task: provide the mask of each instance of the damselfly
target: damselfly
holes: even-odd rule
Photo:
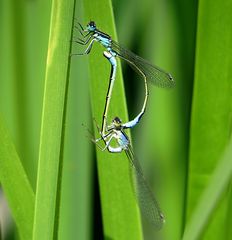
[[[157,230],[161,228],[165,220],[158,203],[155,198],[145,178],[143,173],[139,162],[135,156],[133,152],[131,144],[129,139],[125,132],[124,133],[125,126],[118,117],[115,117],[110,125],[106,127],[105,134],[104,136],[98,127],[99,134],[102,136],[99,139],[93,140],[102,151],[107,150],[112,153],[119,153],[125,151],[126,155],[130,162],[131,170],[132,168],[135,191],[140,209],[142,213],[147,219]],[[102,147],[97,143],[103,139],[105,145],[106,146]],[[116,140],[118,146],[111,146],[113,140]]]
[[[102,125],[101,132],[105,136],[106,122],[110,100],[115,79],[117,66],[116,57],[118,57],[124,60],[139,74],[143,77],[145,86],[145,95],[144,102],[142,108],[140,112],[132,121],[128,122],[128,127],[132,127],[136,125],[140,120],[144,113],[146,109],[147,101],[149,94],[147,84],[147,80],[152,81],[150,82],[159,87],[163,87],[167,88],[174,87],[175,83],[171,75],[159,68],[153,65],[147,61],[121,46],[116,42],[107,34],[97,29],[96,25],[94,21],[90,21],[85,29],[84,29],[80,23],[78,23],[79,27],[77,27],[82,37],[83,38],[73,41],[82,45],[88,45],[84,52],[80,54],[71,54],[74,55],[84,55],[89,54],[95,41],[101,43],[108,51],[104,51],[104,55],[109,61],[112,67],[111,71],[110,78],[104,110],[102,118]]]

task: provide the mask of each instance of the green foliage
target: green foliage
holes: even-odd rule
[[[185,230],[183,240],[192,240],[200,238],[203,230],[207,229],[207,225],[210,221],[210,217],[215,214],[214,210],[215,210],[222,197],[227,187],[230,183],[232,174],[232,141],[230,141],[224,155],[220,160],[216,168],[211,177],[207,187],[202,196],[197,207],[192,216]],[[229,239],[230,235],[225,227],[220,229],[224,239]],[[218,231],[217,229],[213,230],[215,231],[211,230],[211,234],[213,231],[214,233]],[[210,238],[213,239],[213,235],[211,235]]]
[[[129,163],[124,153],[118,154],[111,154],[107,152],[103,152],[98,149],[97,152],[97,158],[99,182],[100,186],[100,194],[102,209],[104,232],[105,238],[114,239],[141,239],[142,236],[139,217],[138,208],[133,193],[130,176]],[[98,124],[101,123],[107,90],[109,82],[110,65],[108,61],[102,57],[102,46],[95,45],[89,57],[90,73],[91,80],[90,87],[92,109],[92,113]],[[85,19],[92,19],[93,17],[99,28],[111,35],[113,39],[116,39],[115,26],[112,9],[111,2],[102,0],[97,2],[89,1],[85,1],[84,7],[85,11]],[[120,116],[123,122],[127,121],[127,117],[125,99],[121,69],[119,63],[115,85],[113,91],[108,117],[108,124],[116,116]],[[104,16],[102,16],[101,12],[104,12]],[[100,136],[97,133],[96,138]]]
[[[62,173],[63,150],[64,132],[64,124],[66,107],[70,51],[71,38],[74,7],[74,1],[59,1],[53,0],[50,28],[50,35],[48,47],[47,65],[45,83],[45,87],[43,105],[42,123],[41,132],[39,159],[35,208],[35,212],[33,234],[33,239],[52,239],[57,237],[58,231],[58,226],[60,195],[60,188]]]
[[[30,240],[32,236],[33,219],[34,213],[34,208],[35,196],[21,162],[16,151],[13,143],[6,128],[2,119],[0,119],[0,181],[7,199],[10,208],[15,221],[19,230],[19,233],[22,239]]]
[[[110,69],[110,64],[102,55],[104,48],[96,42],[89,56],[69,58],[70,53],[81,53],[86,47],[74,43],[71,51],[72,29],[75,39],[81,35],[73,26],[74,0],[32,1],[1,1],[0,6],[0,24],[1,34],[0,51],[3,62],[0,66],[0,113],[4,120],[0,119],[0,181],[17,229],[12,228],[11,236],[18,232],[21,239],[39,239],[158,239],[177,240],[218,239],[229,240],[231,235],[231,172],[232,168],[231,135],[232,83],[230,78],[231,68],[231,13],[232,5],[230,1],[186,1],[139,0],[113,1],[113,8],[110,0],[77,0],[76,20],[85,26],[90,20],[94,20],[98,28],[117,40],[116,28],[121,44],[171,73],[176,80],[176,88],[172,90],[164,90],[149,86],[150,93],[147,110],[139,125],[132,130],[132,138],[135,152],[142,164],[145,174],[154,186],[154,192],[166,217],[164,228],[157,234],[144,219],[142,227],[139,212],[132,188],[128,161],[124,153],[112,154],[96,149],[97,175],[95,165],[94,146],[88,138],[86,128],[91,127],[90,114],[101,125]],[[119,60],[118,69],[107,121],[109,122],[118,115],[124,122],[128,120],[127,111],[128,105],[129,119],[133,118],[141,108],[144,95],[144,87],[142,82],[132,70],[125,65],[123,69],[124,81]],[[6,232],[1,218],[1,233]],[[95,137],[99,137],[94,124]],[[98,197],[98,184],[99,186],[100,204]]]
[[[188,220],[190,218],[194,208],[195,208],[204,189],[210,189],[209,181],[214,170],[220,163],[220,158],[227,145],[231,130],[231,118],[232,100],[231,89],[232,85],[230,80],[231,70],[230,66],[232,61],[231,54],[231,40],[232,32],[230,26],[232,22],[228,15],[232,6],[231,1],[226,1],[222,4],[218,1],[211,2],[206,0],[199,3],[196,55],[194,91],[192,108],[189,168],[188,198],[187,205]],[[225,221],[230,201],[228,194],[225,194],[219,207],[214,212],[209,226],[205,226],[205,233],[202,239],[227,239],[225,228]],[[221,193],[224,186],[217,188],[215,183],[215,192]],[[208,205],[215,200],[208,195]],[[223,174],[223,168],[220,173]]]
[[[144,169],[149,168],[153,165],[154,173],[154,191],[160,203],[166,217],[166,222],[161,234],[164,239],[180,240],[182,234],[184,222],[183,216],[185,212],[184,206],[185,202],[186,180],[188,157],[188,143],[189,139],[188,130],[191,96],[191,86],[193,78],[194,32],[189,26],[185,26],[183,22],[188,21],[189,25],[193,26],[196,20],[196,16],[193,10],[197,8],[194,3],[190,2],[185,6],[184,11],[175,4],[166,5],[164,1],[155,1],[153,7],[149,9],[151,20],[148,20],[147,33],[144,38],[141,54],[147,53],[146,57],[159,66],[172,74],[176,82],[176,87],[173,89],[158,89],[150,85],[150,96],[146,115],[142,126],[138,126],[138,133],[135,137],[138,141],[137,149],[139,149],[141,155],[140,159],[144,162]],[[145,237],[150,238],[155,234],[148,232]],[[191,41],[188,45],[185,40],[191,37]]]

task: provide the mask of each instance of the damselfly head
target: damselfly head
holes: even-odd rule
[[[96,30],[96,25],[94,21],[90,21],[87,25],[86,31],[92,32]]]
[[[115,117],[112,121],[112,125],[113,124],[115,128],[117,128],[121,127],[121,123],[122,123],[121,119],[119,117]]]

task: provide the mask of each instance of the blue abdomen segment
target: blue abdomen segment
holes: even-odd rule
[[[124,129],[131,128],[132,128],[137,125],[137,124],[140,120],[142,116],[144,113],[143,111],[142,113],[140,113],[137,117],[130,121],[124,124],[122,124],[122,126]]]

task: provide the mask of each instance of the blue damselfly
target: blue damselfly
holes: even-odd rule
[[[143,173],[139,162],[134,154],[129,138],[125,132],[126,127],[124,127],[122,123],[120,118],[115,117],[112,122],[105,130],[105,134],[104,136],[97,125],[100,136],[102,137],[92,141],[103,151],[107,149],[110,153],[116,153],[125,152],[130,163],[133,175],[133,182],[138,204],[142,213],[152,225],[155,229],[159,230],[162,226],[164,222],[164,216],[155,197],[154,196],[149,185],[146,180]],[[103,140],[105,145],[103,147],[99,145],[99,141]],[[110,146],[114,140],[116,140],[117,146]]]
[[[116,58],[117,57],[126,61],[137,73],[143,77],[145,86],[145,96],[143,105],[141,110],[137,116],[132,120],[127,123],[127,128],[131,128],[135,126],[140,120],[144,113],[146,109],[147,101],[149,93],[147,84],[147,80],[159,87],[169,88],[174,87],[175,83],[171,75],[158,67],[153,65],[144,59],[140,57],[128,50],[124,48],[116,42],[107,34],[97,29],[96,25],[94,21],[90,21],[85,29],[84,29],[80,23],[78,23],[78,29],[82,37],[83,38],[73,41],[82,45],[88,45],[84,52],[79,54],[71,54],[74,55],[84,55],[89,54],[95,41],[101,43],[105,47],[107,51],[104,51],[104,55],[109,61],[112,67],[111,71],[109,84],[106,99],[104,110],[102,118],[102,125],[101,130],[103,135],[105,135],[106,123],[109,105],[116,74],[117,63]]]

